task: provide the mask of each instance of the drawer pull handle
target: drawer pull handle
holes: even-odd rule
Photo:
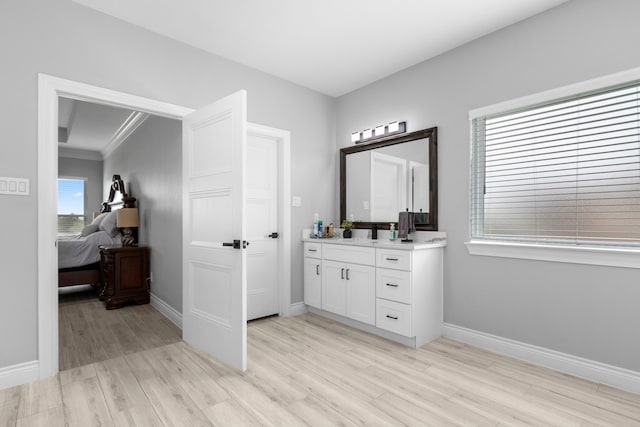
[[[389,261],[398,261],[398,258],[391,258],[387,257],[386,260]]]
[[[387,313],[386,317],[393,320],[398,320],[398,317],[396,316],[388,315]]]
[[[308,249],[309,252],[317,252],[317,250],[315,249]]]
[[[391,283],[386,283],[386,286],[393,287],[397,287],[400,285]]]

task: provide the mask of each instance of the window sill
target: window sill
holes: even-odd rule
[[[465,243],[470,254],[475,255],[558,262],[633,268],[640,269],[640,249],[605,248],[601,247],[580,247],[556,245],[537,244],[473,240]]]

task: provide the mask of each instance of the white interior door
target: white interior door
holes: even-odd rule
[[[276,138],[256,132],[249,131],[247,140],[247,237],[251,244],[247,249],[247,319],[250,320],[279,313],[278,256],[278,145]]]
[[[398,217],[400,211],[404,211],[408,206],[406,202],[407,187],[406,160],[397,157],[379,153],[371,152],[371,162],[370,173],[371,175],[370,202],[371,221],[377,222],[382,221],[397,221]]]
[[[240,91],[192,113],[183,119],[183,339],[189,344],[210,354],[237,369],[246,370],[246,250],[242,249],[246,236],[246,91]],[[226,245],[238,241],[239,249]]]
[[[427,164],[411,161],[409,162],[411,171],[410,176],[411,181],[409,187],[411,190],[411,198],[412,202],[411,211],[416,212],[429,212],[429,169]]]

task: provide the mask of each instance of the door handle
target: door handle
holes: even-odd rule
[[[347,267],[346,272],[346,280],[349,280],[349,270]]]
[[[319,275],[320,275],[319,270],[319,265],[316,265],[316,274]]]
[[[275,239],[279,237],[279,233],[278,232],[274,232],[270,234],[267,237]]]
[[[345,269],[343,267],[341,270],[341,279],[344,280],[344,273]]]
[[[245,248],[251,244],[247,241],[234,240],[233,242],[224,242],[223,241],[222,246],[227,247],[232,247],[235,249],[247,249]]]

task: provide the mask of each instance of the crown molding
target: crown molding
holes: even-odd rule
[[[131,114],[114,134],[109,143],[101,152],[102,158],[104,160],[110,155],[123,143],[130,137],[137,128],[143,124],[150,115],[139,111],[133,111]]]

